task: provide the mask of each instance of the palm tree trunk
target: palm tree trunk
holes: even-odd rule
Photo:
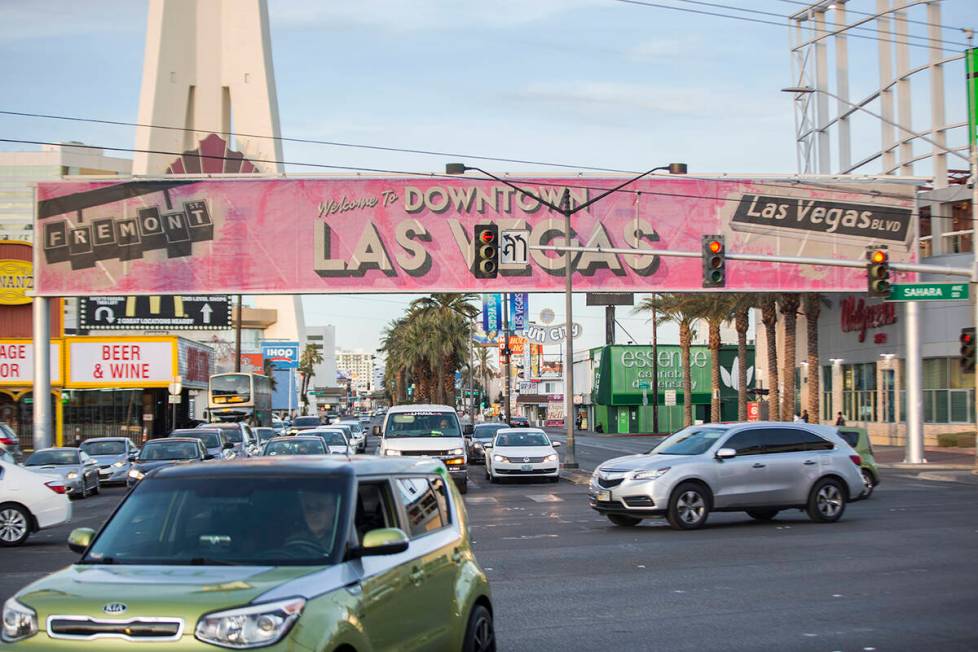
[[[684,425],[688,427],[693,424],[692,390],[690,360],[691,331],[689,322],[684,320],[680,322],[679,332],[682,362],[683,382],[684,418]]]
[[[708,323],[709,335],[709,345],[712,367],[711,372],[711,422],[718,423],[722,420],[721,415],[720,386],[720,322],[712,320]]]
[[[737,378],[738,396],[738,420],[742,422],[747,420],[747,342],[747,332],[749,327],[748,306],[739,306],[735,313],[735,326],[737,334],[737,344],[738,374]]]
[[[795,415],[795,380],[796,358],[796,334],[797,316],[800,302],[798,294],[787,294],[782,296],[780,303],[781,313],[785,321],[785,336],[784,357],[782,367],[784,374],[783,380],[784,391],[781,397],[782,404],[781,411],[782,418],[787,420],[788,415]]]
[[[776,335],[777,325],[777,317],[776,304],[773,297],[767,296],[762,303],[762,321],[765,327],[766,340],[769,392],[768,396],[769,412],[768,418],[773,421],[780,420],[779,376]]]
[[[808,371],[808,399],[807,404],[810,421],[817,424],[821,421],[820,404],[820,377],[821,367],[819,362],[818,341],[818,320],[820,315],[821,301],[821,295],[816,293],[805,295],[804,307],[806,318],[807,351]]]

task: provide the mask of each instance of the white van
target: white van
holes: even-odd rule
[[[462,427],[454,409],[448,406],[420,404],[392,406],[387,412],[382,426],[375,426],[373,435],[382,437],[378,454],[386,456],[425,456],[439,458],[444,462],[461,493],[467,493],[467,460],[465,435],[470,434],[471,426]]]

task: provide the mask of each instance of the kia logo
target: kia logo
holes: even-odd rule
[[[108,614],[121,614],[127,611],[127,605],[122,603],[114,602],[106,604],[103,608],[103,611]]]

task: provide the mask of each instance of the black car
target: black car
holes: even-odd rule
[[[517,428],[529,428],[530,424],[527,418],[522,416],[512,416],[510,420],[510,427]]]
[[[143,446],[138,456],[134,461],[129,473],[127,484],[130,488],[139,483],[146,474],[158,468],[213,459],[213,455],[208,453],[202,441],[195,437],[169,437],[147,441]]]
[[[499,422],[492,422],[475,424],[473,434],[470,439],[468,437],[468,458],[470,464],[485,464],[485,452],[484,448],[485,444],[491,442],[497,431],[508,427],[505,423]]]
[[[215,459],[222,459],[233,458],[234,444],[227,437],[221,429],[217,428],[209,428],[200,427],[191,429],[179,429],[172,431],[167,438],[190,438],[199,439],[204,445],[206,452]]]

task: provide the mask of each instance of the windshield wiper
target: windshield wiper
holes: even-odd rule
[[[189,559],[189,565],[204,565],[227,566],[232,566],[241,565],[237,562],[200,557]]]

